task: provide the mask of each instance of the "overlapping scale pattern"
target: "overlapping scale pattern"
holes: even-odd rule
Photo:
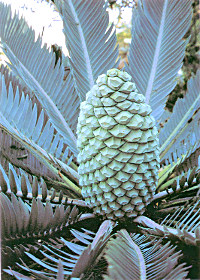
[[[105,216],[111,219],[118,219],[124,217],[135,217],[142,214],[145,210],[146,205],[150,203],[152,197],[155,191],[158,177],[159,161],[159,148],[158,133],[154,119],[151,115],[151,109],[149,105],[145,103],[145,97],[139,93],[129,74],[123,71],[116,69],[107,70],[107,75],[103,74],[98,77],[97,83],[86,95],[86,101],[81,103],[77,129],[78,140],[77,144],[79,151],[78,160],[80,164],[78,171],[80,175],[80,184],[82,187],[82,194],[88,204],[93,207],[94,212]]]

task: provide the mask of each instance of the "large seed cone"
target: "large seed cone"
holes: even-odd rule
[[[86,101],[82,102],[77,129],[78,141],[77,143],[79,151],[78,160],[80,164],[78,171],[80,175],[80,184],[82,187],[82,194],[88,204],[94,208],[94,212],[105,216],[108,218],[115,219],[125,217],[135,217],[142,214],[145,210],[146,205],[149,204],[156,188],[159,163],[159,153],[157,131],[154,118],[150,116],[151,110],[150,106],[144,103],[145,97],[141,94],[139,94],[134,83],[130,82],[131,78],[130,75],[117,69],[111,69],[105,74],[98,77],[96,85],[86,94]]]

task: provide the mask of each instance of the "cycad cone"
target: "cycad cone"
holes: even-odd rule
[[[130,81],[131,77],[128,73],[115,69],[111,69],[105,74],[98,76],[97,83],[86,95],[86,101],[81,103],[77,129],[78,140],[77,144],[79,151],[78,160],[80,164],[78,171],[80,175],[80,184],[82,187],[82,194],[88,204],[93,207],[94,212],[105,216],[111,219],[118,219],[124,217],[135,217],[142,214],[145,210],[145,206],[150,203],[153,194],[154,194],[157,183],[159,164],[158,132],[156,127],[154,118],[150,116],[151,110],[150,106],[145,103],[145,97],[137,91],[135,84]]]

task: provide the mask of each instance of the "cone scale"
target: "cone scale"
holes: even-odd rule
[[[107,75],[103,74],[98,77],[96,84],[86,95],[86,101],[81,103],[77,129],[77,133],[78,137],[77,144],[79,151],[78,159],[79,165],[78,171],[80,176],[80,184],[82,187],[82,194],[86,201],[93,209],[95,213],[103,215],[107,218],[116,220],[124,217],[136,217],[144,212],[147,205],[150,203],[156,188],[158,176],[159,162],[159,148],[158,133],[154,119],[151,115],[151,109],[149,105],[145,103],[145,97],[137,91],[135,84],[131,82],[131,77],[128,73],[115,69],[107,70]]]

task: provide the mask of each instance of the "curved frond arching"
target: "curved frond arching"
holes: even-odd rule
[[[63,82],[64,72],[64,66],[59,67],[59,62],[54,68],[55,62],[55,57],[53,53],[48,51],[44,45],[41,49],[42,44],[40,36],[35,43],[34,38],[34,32],[27,24],[23,18],[19,19],[16,14],[12,17],[11,12],[11,8],[1,3],[0,6],[1,17],[0,22],[0,34],[1,42],[4,52],[11,62],[10,67],[24,81],[37,97],[47,112],[53,124],[58,132],[63,136],[65,141],[75,155],[77,155],[76,138],[72,130],[75,130],[75,127],[70,127],[74,121],[73,119],[78,117],[77,114],[77,107],[79,106],[80,102],[74,90],[73,81],[68,75],[66,82]],[[14,32],[10,32],[11,29]]]
[[[179,239],[185,241],[186,239],[190,239],[186,242],[196,245],[198,241],[198,238],[196,234],[197,229],[200,228],[200,199],[197,199],[197,201],[194,201],[193,204],[189,205],[184,205],[180,207],[172,214],[168,215],[162,222],[161,224],[162,226],[171,227],[178,229],[179,233]],[[167,227],[166,229],[166,235],[167,233]]]
[[[56,278],[56,273],[58,276],[59,264],[61,260],[63,267],[63,275],[67,275],[73,278],[79,279],[83,275],[87,275],[88,271],[96,261],[97,257],[99,256],[106,244],[110,236],[111,232],[113,228],[113,223],[107,220],[103,222],[96,234],[88,230],[84,229],[80,231],[72,229],[71,232],[74,237],[71,242],[62,237],[56,241],[52,242],[47,245],[43,245],[40,250],[40,258],[31,253],[27,252],[26,251],[26,255],[31,259],[33,263],[37,265],[36,269],[30,268],[24,263],[22,264],[17,263],[19,267],[28,272],[32,275],[38,277],[36,276],[42,275],[41,279],[51,279],[50,276],[54,279]],[[12,275],[12,271],[8,270],[4,270],[8,273]]]
[[[163,220],[160,224],[159,224],[144,216],[137,217],[134,221],[138,223],[142,226],[143,231],[151,235],[165,237],[172,239],[180,240],[189,245],[198,246],[200,222],[200,200],[198,196],[192,203],[186,203],[183,205],[176,208],[171,207],[171,211]],[[173,207],[177,203],[180,201],[172,200]],[[159,216],[159,210],[157,216]]]
[[[144,257],[140,249],[136,243],[135,244],[126,230],[122,230],[116,234],[116,239],[110,240],[107,245],[107,248],[105,253],[105,257],[108,263],[108,276],[104,276],[104,279],[107,280],[116,279],[114,280],[131,279],[129,280],[138,279],[145,280],[147,277],[146,272],[146,266]]]
[[[39,177],[43,177],[45,180],[54,181],[58,179],[56,174],[53,173],[48,167],[43,164],[30,152],[10,135],[5,132],[6,131],[1,130],[0,133],[0,163],[6,171],[7,170],[9,169],[9,165],[10,163],[15,166],[15,167],[20,168],[32,175]]]
[[[130,47],[127,70],[131,75],[139,91],[146,96],[146,102],[151,105],[155,119],[159,120],[163,112],[167,99],[167,95],[172,91],[176,84],[176,80],[177,72],[181,67],[187,41],[182,40],[190,25],[192,13],[191,6],[191,0],[173,0],[175,1],[165,0],[160,1],[154,0],[138,1],[138,8],[133,14],[132,35],[132,39]]]
[[[87,272],[94,264],[105,246],[109,238],[115,223],[109,220],[107,220],[103,222],[95,236],[91,244],[89,244],[87,248],[83,251],[75,265],[73,270],[72,273],[72,277],[81,277],[82,274]],[[77,239],[83,236],[78,237],[77,235]]]
[[[118,48],[116,48],[116,38],[113,25],[108,28],[109,20],[108,14],[106,10],[105,1],[101,0],[66,0],[62,1],[55,1],[64,23],[64,31],[66,38],[66,44],[70,54],[70,67],[74,80],[76,89],[80,97],[81,101],[84,101],[86,93],[91,89],[99,75],[104,73],[111,68],[115,68],[117,64],[116,62],[118,55]]]
[[[103,276],[105,280],[116,280],[131,279],[129,280],[142,279],[154,280],[165,279],[186,279],[188,273],[187,268],[184,263],[178,265],[178,260],[181,256],[180,252],[176,252],[174,247],[169,242],[165,245],[161,245],[159,241],[155,241],[155,239],[153,244],[148,238],[143,236],[143,238],[139,235],[134,234],[131,239],[131,237],[126,230],[120,230],[116,235],[116,239],[110,240],[107,245],[107,249],[105,253],[105,257],[108,263],[108,275]]]
[[[31,174],[38,174],[40,171],[44,176],[46,175],[51,177],[54,175],[50,171],[42,165],[35,157],[21,146],[9,135],[2,131],[0,132],[1,144],[1,151],[2,155],[11,160],[10,162],[20,167],[25,168],[26,171],[30,169]],[[42,110],[44,114],[44,120],[43,127],[49,119],[49,118],[45,111],[42,107],[40,103],[33,93],[29,91],[24,85],[22,81],[16,78],[8,68],[1,65],[0,70],[3,77],[4,75],[7,92],[9,92],[9,87],[11,87],[12,85],[14,97],[18,88],[20,97],[23,92],[30,97],[33,104],[36,103],[37,113],[39,116]],[[72,153],[63,140],[65,140],[61,137],[58,137],[57,133],[57,144],[55,141],[51,148],[51,154],[55,155],[59,160],[61,160],[69,165],[73,165],[74,168],[77,169],[75,165],[71,162],[74,157]],[[56,130],[54,130],[54,134],[56,135]],[[49,142],[53,139],[49,138]],[[32,129],[30,125],[29,130]]]
[[[165,160],[167,159],[170,161],[175,160],[185,154],[193,146],[195,147],[191,150],[190,154],[199,147],[200,143],[199,138],[200,140],[200,70],[198,70],[196,76],[192,78],[188,81],[188,87],[187,92],[184,98],[177,101],[174,107],[173,112],[169,120],[166,124],[161,130],[159,134],[160,146],[160,152],[161,160]]]
[[[62,142],[59,135],[54,135],[54,129],[49,120],[44,126],[44,113],[42,110],[38,116],[36,102],[33,107],[33,105],[28,95],[25,95],[22,91],[21,96],[17,87],[16,93],[13,92],[12,83],[10,85],[8,93],[5,84],[4,76],[0,75],[1,88],[0,97],[0,112],[1,128],[10,134],[35,156],[54,173],[59,177],[58,172],[61,171],[65,173],[62,177],[64,181],[66,176],[66,182],[68,186],[73,188],[80,194],[80,189],[68,179],[67,179],[66,175],[71,176],[77,181],[78,180],[78,176],[77,172],[63,162],[55,158],[51,153],[56,154],[60,145],[59,142]]]

